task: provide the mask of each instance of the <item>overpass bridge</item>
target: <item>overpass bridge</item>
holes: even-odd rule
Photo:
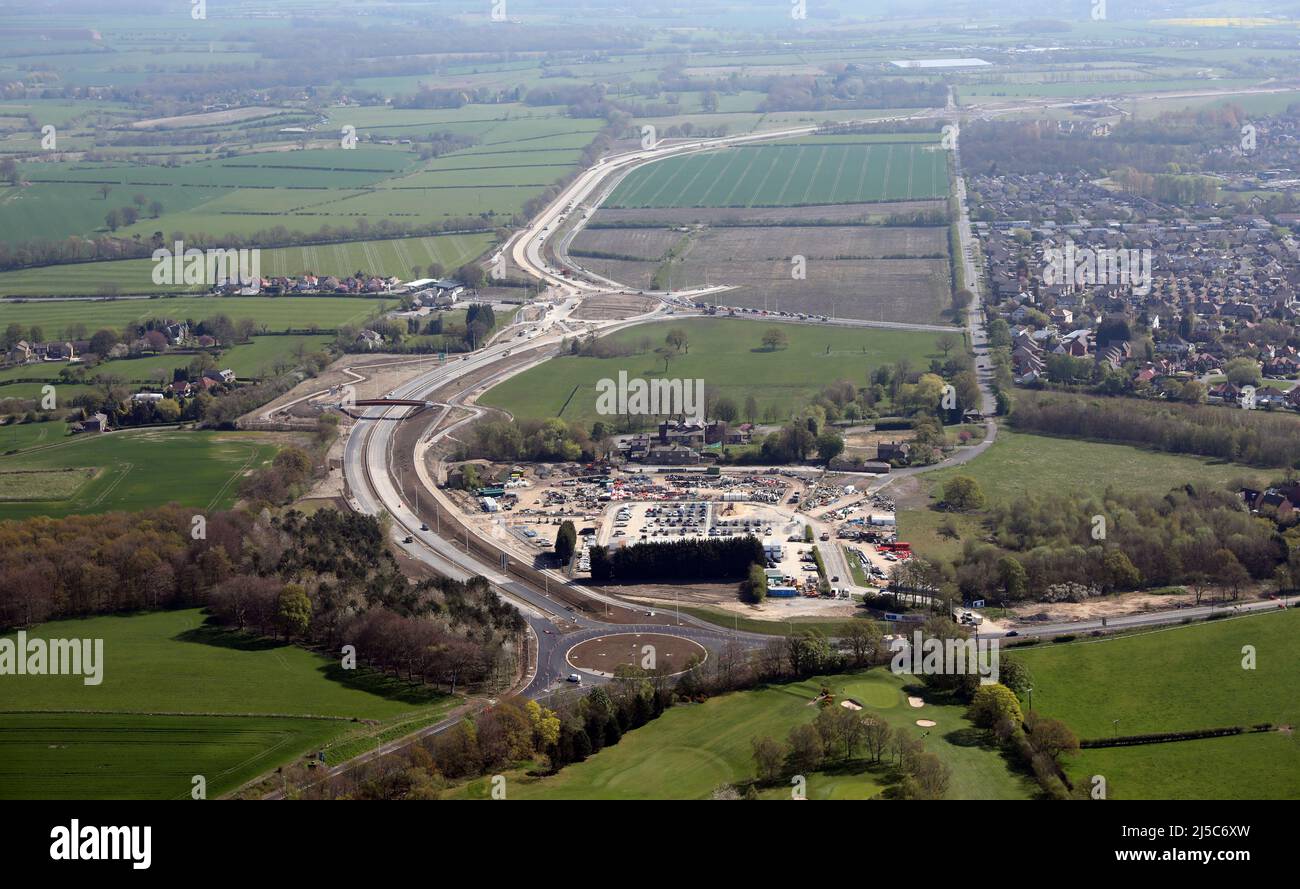
[[[438,406],[436,402],[416,399],[386,398],[374,399],[361,399],[353,401],[345,401],[340,404],[340,409],[349,416],[358,420],[403,420],[413,418],[427,408]],[[378,407],[407,407],[412,409],[399,416],[368,417],[364,415],[364,411],[357,413],[352,408]]]

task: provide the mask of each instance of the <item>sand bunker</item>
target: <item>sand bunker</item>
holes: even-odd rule
[[[914,696],[909,696],[908,699],[909,705],[914,708],[919,708],[925,705],[922,698]]]
[[[840,702],[842,707],[854,711],[859,711],[863,709],[861,704],[852,699],[847,699]]]
[[[936,721],[925,719],[915,721],[918,726],[928,728],[936,726]]]

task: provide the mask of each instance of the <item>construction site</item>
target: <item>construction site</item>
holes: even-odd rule
[[[781,620],[794,616],[836,616],[853,612],[862,599],[887,585],[891,566],[911,556],[907,544],[896,541],[893,501],[859,488],[861,477],[830,475],[816,469],[629,470],[587,463],[502,465],[473,461],[449,467],[445,493],[458,509],[457,520],[533,566],[564,569],[577,583],[589,580],[588,549],[598,546],[610,549],[679,540],[753,536],[763,544],[768,582],[766,601],[756,606],[739,601],[737,584],[640,584],[615,590],[618,596],[652,604],[682,603],[708,605],[754,617]],[[569,565],[560,565],[553,554],[557,534],[565,521],[572,522],[579,537],[576,552]]]

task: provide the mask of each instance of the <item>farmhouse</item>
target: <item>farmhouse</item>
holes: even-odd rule
[[[78,357],[79,347],[83,348],[89,344],[66,341],[55,341],[43,343],[34,343],[23,340],[19,340],[3,354],[7,364],[23,364],[40,361],[45,362],[65,361],[73,364],[80,361]]]
[[[33,360],[33,350],[29,343],[24,340],[19,340],[6,354],[6,359],[8,363],[15,364],[22,364]]]
[[[877,461],[889,464],[895,463],[906,464],[910,458],[911,445],[905,442],[890,442],[877,445]]]
[[[92,433],[102,433],[108,431],[109,420],[106,414],[100,412],[94,414],[80,423],[73,424],[71,428],[74,433],[79,433],[83,432]]]
[[[204,378],[219,383],[229,384],[234,382],[236,378],[235,373],[230,369],[224,369],[220,370],[209,370],[204,373]]]
[[[358,333],[355,341],[359,347],[369,350],[371,350],[381,347],[383,343],[383,337],[375,331],[369,329],[365,329]]]

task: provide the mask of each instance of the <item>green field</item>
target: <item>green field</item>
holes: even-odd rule
[[[48,422],[46,423],[10,423],[0,426],[0,454],[5,454],[60,441],[67,431],[67,424],[60,422]],[[1,397],[4,390],[0,390]]]
[[[334,337],[327,335],[281,335],[253,337],[250,342],[234,346],[220,353],[216,359],[221,368],[231,368],[240,379],[259,378],[272,375],[277,366],[294,364],[299,351],[306,353],[321,350],[334,341]],[[103,363],[87,371],[86,378],[92,380],[99,374],[117,376],[129,384],[146,384],[160,386],[171,381],[173,369],[186,367],[196,356],[193,352],[175,352]],[[0,370],[0,399],[9,396],[24,384],[9,384],[15,380],[40,380],[57,381],[61,371],[70,366],[63,362],[43,362],[38,364],[20,365]],[[69,399],[59,387],[60,399],[65,402]]]
[[[1300,672],[1300,614],[1294,610],[1192,624],[1130,636],[1017,650],[1015,657],[1028,667],[1032,677],[1034,707],[1041,713],[1065,720],[1082,739],[1266,723],[1293,726],[1300,720],[1300,699],[1294,692],[1294,679]],[[1289,732],[1088,751],[1066,764],[1073,778],[1086,781],[1093,773],[1106,775],[1113,798],[1294,798],[1300,785],[1300,746]],[[1255,646],[1256,669],[1242,669],[1243,646]]]
[[[1077,79],[1047,83],[982,83],[958,88],[958,103],[965,106],[1004,102],[1018,98],[1042,97],[1047,98],[1070,98],[1118,96],[1136,93],[1158,93],[1180,91],[1227,91],[1255,86],[1259,82],[1246,78],[1218,78],[1214,80],[1190,77],[1182,79],[1083,80]]]
[[[613,192],[604,206],[616,208],[713,207],[761,207],[874,202],[941,198],[947,195],[946,153],[926,144],[884,142],[843,144],[834,141],[806,144],[745,147],[672,158],[646,165],[630,173]]]
[[[151,508],[173,502],[203,510],[227,509],[236,501],[241,477],[269,462],[285,440],[268,434],[147,429],[60,437],[48,436],[52,441],[0,459],[0,520]],[[58,470],[75,471],[82,482],[69,490],[66,481],[56,481],[47,473]],[[65,495],[54,499],[55,491]]]
[[[200,611],[194,609],[119,617],[104,617],[46,623],[28,636],[104,639],[103,684],[86,687],[80,677],[10,677],[0,688],[0,798],[180,798],[189,795],[192,775],[205,775],[210,797],[230,790],[268,770],[357,733],[353,718],[393,723],[447,711],[455,700],[370,674],[350,675],[327,658],[294,646],[243,637],[206,626]]]
[[[1009,503],[1032,492],[1090,489],[1103,490],[1107,485],[1124,492],[1164,493],[1185,478],[1195,478],[1204,483],[1225,483],[1243,476],[1258,477],[1258,471],[1242,466],[1199,457],[1162,453],[1125,445],[1102,443],[1020,433],[1000,427],[993,447],[963,467],[938,470],[924,477],[940,486],[952,475],[965,475],[975,478],[994,502]]]
[[[492,243],[492,235],[485,233],[465,233],[413,238],[377,240],[264,249],[259,257],[262,276],[293,276],[310,272],[321,275],[349,276],[357,272],[410,279],[417,267],[422,278],[429,264],[436,262],[452,270],[484,253]],[[0,296],[107,296],[106,288],[114,288],[116,294],[157,294],[188,290],[194,292],[205,290],[204,285],[156,285],[152,279],[154,264],[151,259],[133,259],[48,266],[0,273]],[[312,296],[311,299],[333,299],[328,296]]]
[[[596,411],[596,382],[604,378],[617,379],[620,370],[626,370],[629,377],[703,379],[705,387],[731,398],[740,409],[751,394],[756,399],[761,416],[769,406],[783,417],[833,381],[844,378],[864,386],[873,368],[907,357],[914,367],[928,365],[936,335],[926,332],[819,327],[735,319],[714,318],[661,322],[633,327],[612,335],[614,340],[635,346],[648,337],[653,349],[661,346],[669,329],[680,328],[688,333],[690,350],[673,357],[665,375],[663,360],[652,351],[623,358],[558,357],[503,382],[480,397],[481,404],[500,408],[519,418],[561,417],[570,422],[592,423],[601,417]],[[790,339],[788,347],[769,352],[760,345],[763,333],[774,325]]]
[[[1106,749],[1087,749],[1066,762],[1072,779],[1088,787],[1093,775],[1102,775],[1107,781],[1107,799],[1179,799],[1294,800],[1300,797],[1300,747],[1294,737],[1280,732],[1272,732],[1162,744]]]
[[[46,339],[61,337],[68,325],[80,323],[91,333],[101,327],[119,329],[130,323],[138,324],[150,319],[200,321],[222,313],[236,321],[249,317],[272,332],[306,328],[314,323],[324,330],[346,325],[360,325],[376,314],[382,306],[395,307],[399,299],[394,296],[373,298],[321,296],[243,297],[205,296],[81,301],[9,302],[0,305],[0,327],[15,322],[25,327],[40,326]]]
[[[361,146],[354,150],[320,149],[287,153],[265,153],[171,166],[73,162],[43,164],[28,168],[24,187],[0,190],[0,230],[6,240],[20,241],[36,237],[59,238],[74,234],[86,235],[107,230],[105,217],[109,210],[137,206],[142,210],[140,222],[118,229],[126,234],[198,230],[219,236],[242,229],[225,216],[238,212],[223,201],[233,194],[241,195],[256,224],[247,230],[266,229],[280,223],[291,229],[320,228],[319,220],[309,226],[292,218],[276,219],[266,216],[271,209],[290,211],[323,201],[340,190],[367,187],[382,179],[402,173],[417,163],[414,154]],[[147,208],[156,201],[164,210],[156,219]],[[284,196],[293,200],[291,207],[278,207],[276,202]],[[110,188],[106,196],[99,187]]]
[[[998,750],[971,741],[971,727],[961,706],[908,706],[903,679],[881,668],[866,673],[839,675],[724,695],[697,705],[679,705],[583,762],[570,765],[554,776],[540,779],[521,774],[508,776],[508,797],[519,799],[705,799],[719,785],[751,781],[754,775],[751,740],[767,734],[783,742],[792,727],[814,720],[817,710],[810,703],[825,684],[840,698],[852,697],[899,730],[920,735],[925,731],[914,724],[919,717],[938,722],[925,738],[926,751],[936,753],[952,770],[949,799],[1025,799],[1037,793],[1031,779],[1013,771]],[[867,799],[879,792],[889,783],[888,767],[852,763],[807,775],[809,799]],[[486,797],[487,780],[464,787],[464,796]],[[789,798],[789,788],[777,787],[763,791],[766,798]]]
[[[1044,713],[1063,719],[1083,738],[1107,737],[1117,731],[1112,721],[1119,718],[1118,734],[1138,734],[1271,722],[1278,725],[1300,723],[1300,699],[1291,688],[1300,670],[1300,611],[1288,611],[1199,623],[1104,640],[1047,645],[1015,653],[1033,673],[1034,707]],[[1242,669],[1242,647],[1254,645],[1258,664],[1254,670]]]
[[[1002,426],[991,448],[965,465],[931,471],[920,477],[929,494],[937,499],[946,480],[958,475],[976,478],[991,503],[1003,506],[1030,493],[1090,491],[1102,494],[1108,486],[1119,492],[1162,494],[1187,479],[1195,478],[1202,483],[1227,485],[1237,479],[1261,480],[1259,471],[1247,467],[1199,457],[1162,453],[1120,444],[1102,443],[1013,432]],[[961,552],[962,540],[944,539],[936,533],[941,523],[950,518],[966,539],[979,531],[978,515],[951,515],[928,509],[900,509],[897,516],[900,536],[929,557],[952,558]]]
[[[243,238],[275,229],[313,235],[328,227],[334,232],[399,223],[418,227],[476,219],[485,229],[507,223],[544,189],[571,173],[602,123],[598,119],[573,118],[556,108],[538,108],[512,102],[450,109],[398,108],[382,105],[323,108],[310,133],[281,130],[286,124],[301,124],[314,115],[299,108],[266,107],[266,115],[229,122],[201,114],[170,128],[152,151],[154,163],[139,163],[131,153],[108,150],[95,125],[120,126],[131,116],[117,107],[62,109],[52,103],[0,103],[0,138],[8,125],[15,131],[0,150],[26,153],[21,186],[0,187],[0,240],[18,243],[37,238],[55,240],[109,233],[109,211],[134,210],[139,218],[110,230],[116,236],[149,238],[156,232]],[[342,259],[336,269],[334,254],[359,255],[352,244],[326,245],[300,259],[295,247],[281,256],[265,256],[273,274],[350,273],[360,267],[375,273],[408,275],[411,258],[423,265],[436,260],[451,269],[482,253],[491,239],[485,234],[467,235],[469,246],[450,249],[410,237],[399,250],[366,239],[364,229],[357,237],[376,255]],[[32,162],[40,149],[26,115],[40,113],[43,123],[75,117],[78,129],[60,131],[61,148],[96,152],[103,160]],[[136,274],[115,271],[85,282],[64,281],[59,287],[114,284],[131,293],[152,290]],[[10,283],[0,277],[0,292],[67,293],[30,272]],[[419,139],[452,135],[477,141],[472,146],[422,158]],[[147,65],[183,64],[184,53],[150,55]],[[341,147],[344,127],[352,127],[359,142],[352,148]],[[70,53],[52,64],[85,64]],[[222,139],[222,156],[213,156],[212,139]],[[114,54],[126,65],[131,52]],[[118,70],[119,83],[131,79]],[[212,57],[198,55],[206,67]]]

